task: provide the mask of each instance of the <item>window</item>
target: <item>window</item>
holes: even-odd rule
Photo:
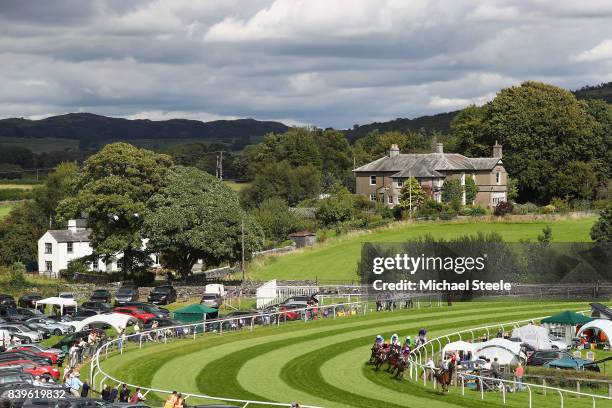
[[[375,175],[371,175],[370,178],[370,185],[376,185],[377,183],[377,176]]]
[[[100,260],[97,259],[93,260],[92,265],[92,266],[94,270],[98,270],[99,266],[99,261]]]
[[[376,195],[374,194],[370,194],[370,201],[376,201]]]
[[[460,179],[461,185],[465,185],[465,173],[461,173]]]
[[[52,243],[45,243],[45,254],[52,254]]]
[[[67,245],[67,253],[73,253],[73,244],[72,242],[68,242]]]
[[[388,204],[393,204],[393,197],[392,195],[388,195]]]
[[[53,270],[52,263],[52,261],[46,261],[45,264],[45,271],[49,272]]]
[[[496,172],[496,184],[501,184],[501,172],[497,171],[499,172]]]
[[[117,269],[123,269],[123,259],[118,259],[117,262]]]
[[[396,187],[400,188],[404,186],[404,179],[395,179],[395,183]]]

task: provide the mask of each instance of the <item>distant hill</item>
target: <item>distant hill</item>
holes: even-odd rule
[[[71,113],[66,115],[54,116],[39,120],[31,120],[20,118],[13,118],[0,120],[0,137],[37,138],[52,138],[75,139],[92,143],[96,143],[114,140],[147,139],[212,139],[220,141],[231,141],[238,138],[262,136],[269,132],[282,133],[287,131],[289,127],[282,123],[270,121],[260,121],[252,119],[222,120],[203,122],[195,120],[175,119],[162,121],[140,120],[132,120],[102,116],[89,113]]]
[[[607,83],[603,83],[595,86],[586,86],[573,92],[575,96],[579,99],[604,99],[607,103],[612,104],[612,81]]]
[[[422,128],[429,132],[433,132],[450,133],[450,124],[453,118],[459,111],[443,113],[434,115],[418,117],[413,119],[400,118],[386,122],[377,122],[360,126],[356,126],[351,129],[345,131],[348,140],[352,143],[364,136],[368,133],[376,129],[381,132],[394,131],[414,131]]]

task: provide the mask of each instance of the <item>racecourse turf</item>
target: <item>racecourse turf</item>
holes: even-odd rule
[[[589,232],[597,217],[584,217],[574,219],[570,218],[520,222],[504,220],[498,221],[487,221],[483,220],[434,222],[398,223],[392,226],[330,239],[326,242],[286,255],[269,256],[249,265],[248,274],[250,279],[259,280],[281,279],[288,280],[316,279],[322,282],[342,280],[358,280],[357,268],[362,246],[365,242],[402,242],[429,234],[435,238],[449,239],[479,233],[498,233],[508,242],[518,242],[522,240],[536,241],[545,226],[551,226],[553,242],[590,242]]]
[[[501,393],[486,392],[484,402],[480,400],[480,393],[466,389],[466,396],[461,396],[459,390],[443,393],[433,391],[430,383],[425,387],[408,379],[398,381],[385,372],[375,372],[366,362],[374,335],[382,334],[387,338],[396,331],[400,336],[415,335],[421,326],[428,328],[430,337],[480,325],[537,317],[569,309],[580,310],[589,308],[585,303],[500,301],[464,303],[448,306],[370,313],[362,315],[305,322],[293,322],[277,327],[258,327],[254,330],[199,336],[195,339],[176,340],[167,344],[146,344],[140,349],[134,344],[121,356],[115,353],[102,362],[103,370],[126,382],[164,389],[230,398],[285,402],[298,401],[303,404],[331,407],[419,407],[426,408],[449,407],[489,407],[502,405]],[[534,391],[534,407],[560,407],[559,396],[550,393],[545,397]],[[527,407],[527,392],[507,395],[507,407]],[[592,400],[585,398],[565,397],[565,407],[592,407]],[[210,400],[188,398],[190,405],[214,402]],[[148,394],[150,401],[162,401],[164,395]],[[597,407],[612,406],[609,401],[599,401]]]

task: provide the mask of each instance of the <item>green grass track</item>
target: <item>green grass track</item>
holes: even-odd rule
[[[431,337],[467,328],[508,321],[526,319],[570,309],[577,310],[589,308],[585,303],[501,302],[458,303],[450,307],[413,309],[307,322],[293,322],[280,327],[257,328],[253,331],[226,333],[221,336],[213,334],[162,344],[148,344],[139,349],[134,346],[121,356],[114,354],[102,362],[102,367],[110,374],[125,381],[156,388],[231,398],[283,402],[298,401],[305,404],[327,407],[416,407],[430,408],[443,407],[481,407],[502,406],[501,393],[486,393],[484,403],[480,399],[480,393],[466,389],[466,396],[461,396],[458,389],[446,394],[439,393],[407,379],[400,381],[393,379],[385,372],[375,372],[365,362],[369,356],[369,350],[375,334],[383,334],[387,338],[396,331],[400,336],[415,335],[420,327],[427,327]],[[534,407],[560,407],[558,395],[543,396],[534,392]],[[506,407],[527,407],[527,392],[508,395]],[[566,397],[565,407],[592,407],[592,400]],[[189,398],[190,405],[214,402]],[[612,406],[609,401],[599,401],[599,406]],[[165,397],[149,394],[150,399],[161,400]]]

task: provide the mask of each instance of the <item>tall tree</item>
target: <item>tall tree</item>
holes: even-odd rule
[[[88,228],[92,228],[91,243],[95,253],[108,258],[123,252],[123,270],[124,278],[136,270],[146,257],[142,247],[142,238],[141,229],[147,201],[161,185],[165,175],[172,162],[169,156],[156,153],[124,143],[114,143],[105,146],[101,151],[87,159],[74,185],[74,195],[63,200],[58,207],[58,213],[65,219],[79,217],[83,214],[87,215]]]
[[[608,243],[612,242],[612,205],[608,205],[603,209],[601,210],[599,218],[596,223],[592,227],[590,233],[591,239],[597,242],[604,242]]]
[[[405,181],[404,186],[401,188],[399,202],[402,209],[407,210],[414,212],[416,210],[421,207],[428,197],[426,192],[423,189],[420,184],[415,177],[411,177]]]
[[[469,107],[454,119],[452,128],[455,135],[460,139],[459,144],[467,155],[490,155],[490,147],[497,141],[504,146],[504,164],[510,175],[518,181],[520,197],[524,199],[546,202],[552,197],[557,196],[558,192],[551,188],[551,180],[555,175],[556,169],[564,167],[570,161],[590,162],[605,155],[602,136],[601,125],[571,93],[555,86],[530,81],[500,91],[494,99],[481,108]]]
[[[244,222],[245,257],[249,259],[253,251],[261,248],[263,233],[260,226],[241,209],[237,196],[230,188],[211,175],[195,168],[177,166],[168,171],[162,187],[147,201],[148,208],[144,215],[143,232],[149,239],[149,248],[164,253],[163,260],[169,267],[174,268],[184,277],[191,273],[193,265],[201,258],[208,267],[241,260],[242,248],[242,223]]]

